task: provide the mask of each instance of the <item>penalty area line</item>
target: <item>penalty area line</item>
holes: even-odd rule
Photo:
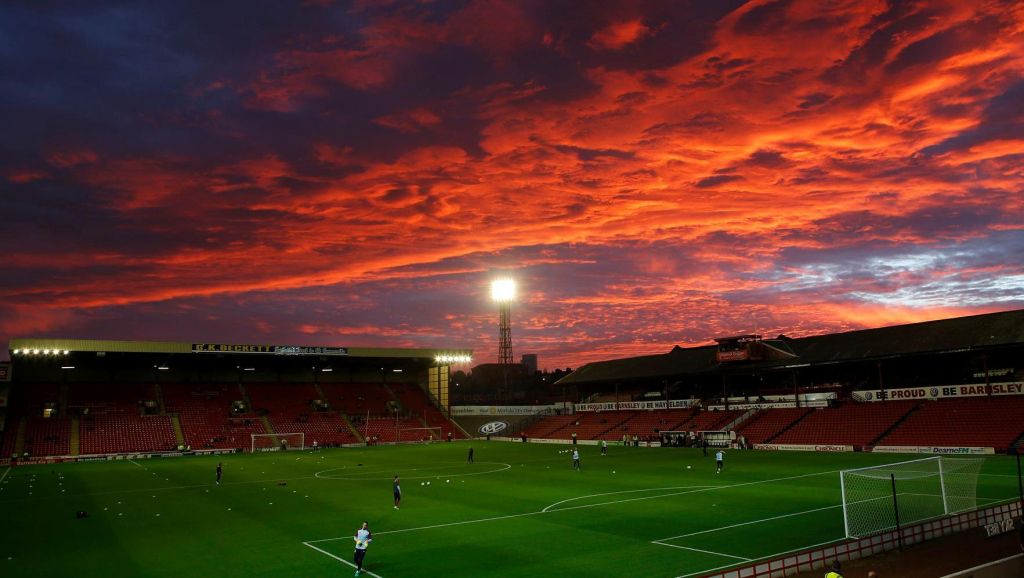
[[[307,542],[303,542],[304,545],[323,554],[343,563],[355,569],[357,565],[336,555],[326,551]],[[384,578],[379,575],[365,569],[361,572],[377,578]]]

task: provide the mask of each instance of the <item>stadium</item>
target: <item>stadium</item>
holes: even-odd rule
[[[885,570],[873,557],[938,541],[975,539],[985,527],[1011,529],[1020,512],[1019,450],[1024,434],[1024,389],[1018,360],[1024,359],[1024,310],[793,339],[744,335],[657,355],[589,363],[562,379],[575,398],[535,406],[450,405],[450,365],[469,361],[472,351],[315,347],[292,345],[13,339],[0,393],[4,469],[0,488],[7,529],[5,575],[327,575],[352,566],[350,520],[370,519],[374,542],[364,573],[373,576],[587,576],[629,573],[647,576],[790,576],[841,561],[856,570],[858,561]],[[969,568],[973,559],[991,557],[991,546],[946,562]],[[400,477],[403,501],[393,508],[386,489],[394,476]],[[581,454],[579,470],[569,467],[573,449]],[[725,451],[721,474],[714,466],[717,451]]]

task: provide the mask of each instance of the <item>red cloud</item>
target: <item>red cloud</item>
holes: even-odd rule
[[[639,19],[613,23],[595,33],[587,44],[596,50],[619,50],[644,38],[651,34],[652,30]]]

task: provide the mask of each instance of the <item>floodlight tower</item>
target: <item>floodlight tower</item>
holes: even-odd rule
[[[513,364],[512,357],[510,319],[511,304],[515,297],[516,283],[511,279],[506,278],[493,281],[491,287],[492,300],[498,303],[499,307],[499,362],[503,367],[504,382],[506,386],[508,381],[507,370]]]

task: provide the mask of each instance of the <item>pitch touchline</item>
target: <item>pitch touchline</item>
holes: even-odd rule
[[[315,546],[307,542],[303,542],[304,545],[330,557],[335,559],[348,565],[353,568],[357,567],[351,562]],[[377,574],[364,569],[362,572],[376,578],[384,578]]]
[[[747,562],[754,561],[751,559],[724,553],[678,545],[663,543],[655,541],[653,543],[674,548],[682,549],[714,555],[722,557],[732,558]]]
[[[543,509],[538,511],[479,519],[394,530],[389,530],[374,532],[378,535],[400,533],[437,528],[514,518],[601,506],[680,495],[761,484],[836,473],[841,470],[831,470],[821,472],[734,484],[708,487],[703,485],[700,489],[636,498],[561,508],[550,510]],[[312,540],[308,541],[309,544],[347,539],[349,536]]]
[[[816,544],[806,546],[772,554],[765,556],[749,560],[751,562],[773,558],[786,554],[839,542],[847,540],[845,537]],[[689,578],[695,576],[701,575],[718,570],[730,568],[738,564],[728,564],[725,565],[679,576],[675,578]]]

